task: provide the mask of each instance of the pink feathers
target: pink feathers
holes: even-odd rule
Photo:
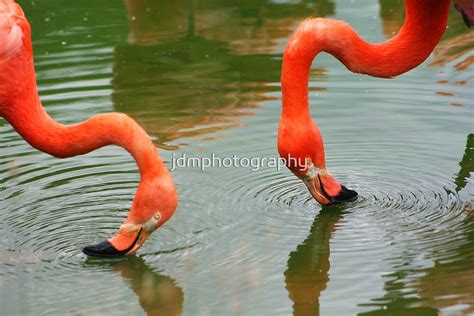
[[[1,64],[7,61],[19,51],[22,45],[23,33],[22,29],[18,22],[24,19],[24,15],[22,10],[15,2],[8,0],[0,0],[0,64]]]

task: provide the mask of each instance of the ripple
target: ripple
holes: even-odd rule
[[[179,208],[170,221],[151,236],[135,259],[93,261],[81,254],[82,247],[113,235],[126,216],[140,176],[133,161],[123,149],[105,148],[85,156],[60,161],[32,149],[5,123],[0,121],[0,209],[0,291],[13,312],[24,306],[29,313],[60,314],[139,314],[143,303],[156,292],[157,280],[170,279],[184,289],[187,314],[229,314],[228,305],[248,306],[241,313],[290,313],[291,306],[284,278],[290,261],[302,261],[293,271],[307,289],[318,289],[322,315],[325,306],[346,308],[331,314],[355,314],[360,310],[386,307],[395,302],[426,306],[456,307],[472,290],[470,279],[474,251],[472,201],[460,195],[454,183],[465,148],[465,135],[472,130],[472,100],[470,71],[420,67],[399,79],[384,80],[352,75],[334,60],[322,57],[311,77],[310,94],[312,115],[324,134],[328,168],[340,182],[359,193],[358,200],[342,206],[322,209],[311,197],[304,184],[285,169],[265,166],[253,171],[249,168],[180,168],[172,172],[180,198]],[[123,25],[102,21],[99,28],[72,26],[64,33],[62,24],[54,29],[41,17],[33,28],[44,33],[35,42],[39,90],[47,110],[58,121],[74,124],[92,115],[116,110],[129,113],[144,126],[159,146],[195,157],[216,154],[220,157],[276,158],[276,133],[280,111],[280,54],[272,47],[266,55],[234,54],[223,39],[216,42],[205,37],[205,28],[199,38],[181,39],[145,46],[127,44],[126,12],[113,7],[99,18],[116,15],[123,19]],[[72,7],[65,11],[81,12],[80,21],[92,11]],[[171,151],[160,151],[170,168]],[[255,11],[244,11],[247,25]]]

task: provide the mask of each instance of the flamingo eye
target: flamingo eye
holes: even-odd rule
[[[158,211],[155,215],[154,213],[154,217],[153,215],[154,218],[157,222],[161,220],[161,215]]]

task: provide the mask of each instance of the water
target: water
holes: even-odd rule
[[[107,147],[83,157],[58,160],[30,148],[3,119],[0,123],[0,197],[0,314],[161,314],[214,315],[229,314],[418,315],[474,313],[474,234],[472,170],[473,124],[473,36],[453,8],[445,37],[429,60],[415,70],[392,81],[351,74],[331,56],[322,54],[314,64],[310,82],[311,110],[325,137],[328,167],[342,183],[360,192],[360,199],[343,207],[323,209],[310,197],[303,184],[286,171],[266,166],[252,172],[251,168],[179,168],[173,171],[181,201],[173,218],[147,241],[136,257],[119,260],[87,259],[79,249],[112,235],[125,217],[140,176],[131,158],[121,148]],[[152,136],[168,166],[184,153],[192,157],[276,157],[276,133],[280,109],[279,78],[282,52],[289,35],[306,15],[327,16],[348,20],[368,41],[382,41],[396,32],[404,19],[401,1],[366,1],[357,5],[344,1],[228,1],[133,1],[76,1],[67,5],[53,1],[20,1],[32,25],[39,91],[49,113],[60,122],[75,123],[100,112],[121,111],[133,116]]]

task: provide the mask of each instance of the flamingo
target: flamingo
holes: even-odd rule
[[[147,133],[132,119],[125,114],[113,113],[96,115],[79,124],[65,125],[55,121],[48,114],[42,105],[38,94],[34,68],[30,26],[20,6],[12,0],[0,0],[0,113],[31,146],[58,158],[65,158],[84,154],[107,145],[118,145],[127,150],[134,158],[140,171],[140,182],[128,216],[116,235],[106,241],[85,247],[82,251],[91,256],[114,257],[135,253],[154,230],[162,225],[173,215],[179,201],[174,182]],[[281,156],[291,163],[291,158],[304,159],[304,166],[287,164],[291,171],[305,182],[314,198],[323,205],[341,203],[356,197],[357,193],[340,185],[326,169],[322,138],[319,129],[309,116],[307,88],[310,65],[317,53],[323,51],[333,54],[351,71],[381,77],[393,77],[414,68],[426,59],[445,31],[449,0],[406,0],[407,18],[399,34],[389,41],[379,44],[370,44],[361,39],[350,26],[343,22],[329,19],[309,19],[303,22],[290,39],[284,54],[282,74],[283,109],[278,136],[278,149]]]
[[[21,136],[33,147],[54,157],[64,158],[82,155],[107,145],[118,145],[127,150],[134,157],[140,172],[140,181],[127,218],[115,236],[103,242],[85,247],[82,251],[89,256],[114,257],[135,253],[154,230],[166,222],[176,210],[178,198],[174,182],[147,133],[132,119],[124,114],[118,113],[98,114],[81,123],[73,125],[62,125],[49,116],[42,105],[38,94],[34,68],[30,26],[21,7],[12,0],[0,0],[0,116],[6,119]]]
[[[278,150],[280,155],[286,162],[288,168],[305,183],[312,196],[322,205],[340,204],[357,198],[357,192],[346,188],[338,182],[326,168],[323,140],[319,128],[311,119],[308,102],[308,80],[311,63],[319,52],[330,53],[346,66],[349,71],[384,78],[391,78],[404,73],[418,66],[429,56],[446,30],[450,0],[405,0],[406,16],[403,26],[397,35],[383,43],[369,43],[362,39],[347,23],[338,20],[322,18],[309,18],[302,22],[289,39],[284,52],[281,78],[282,96],[282,112],[278,129]],[[458,0],[465,5],[472,5],[472,0]]]

